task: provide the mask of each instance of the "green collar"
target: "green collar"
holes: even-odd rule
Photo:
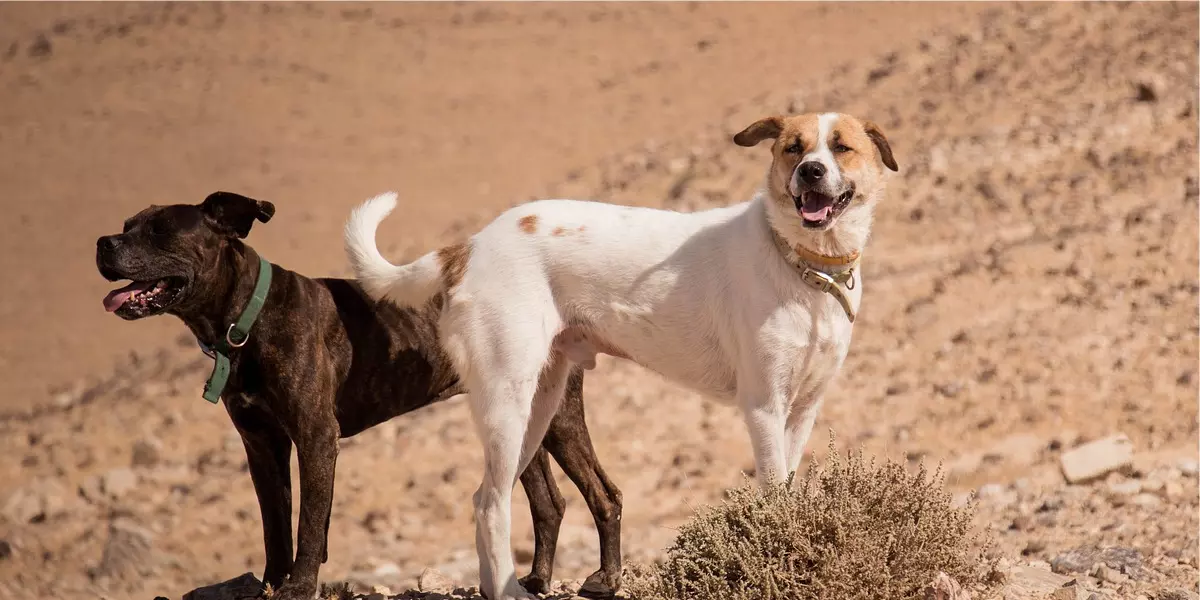
[[[202,349],[215,360],[214,369],[205,385],[203,398],[212,403],[217,403],[230,375],[231,363],[228,354],[234,350],[243,346],[248,342],[250,331],[265,303],[272,279],[272,266],[268,261],[259,256],[259,269],[256,284],[249,302],[235,323],[230,325],[223,339],[219,339],[212,348],[208,348],[201,342]]]

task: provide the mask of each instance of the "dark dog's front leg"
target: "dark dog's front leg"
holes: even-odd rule
[[[292,569],[293,561],[293,542],[291,526],[292,506],[292,490],[290,476],[291,441],[281,424],[267,412],[250,404],[239,398],[226,399],[226,408],[244,443],[249,469],[260,506],[266,554],[266,564],[262,580],[278,590]]]
[[[543,448],[547,450],[582,493],[598,529],[601,554],[601,568],[586,579],[579,592],[580,596],[602,598],[612,597],[621,587],[621,562],[620,539],[622,504],[622,494],[603,471],[596,456],[586,424],[582,392],[584,371],[575,367],[568,380],[564,401],[552,422],[543,443]]]
[[[283,600],[311,599],[317,591],[319,567],[327,558],[327,536],[332,503],[338,434],[334,417],[330,414],[327,418],[315,417],[309,422],[303,423],[297,446],[301,494],[300,511],[297,535],[297,553],[290,580],[280,591]]]
[[[565,502],[553,477],[549,456],[544,448],[539,448],[532,461],[520,477],[523,488],[529,501],[534,525],[535,549],[531,574],[520,581],[526,590],[533,593],[543,594],[548,592],[551,579],[556,548],[561,522],[565,513]]]

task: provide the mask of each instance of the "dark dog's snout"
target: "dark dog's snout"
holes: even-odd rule
[[[800,177],[805,183],[814,184],[818,182],[826,173],[826,169],[824,165],[818,161],[808,161],[799,165],[798,169]]]
[[[120,241],[117,236],[113,235],[100,237],[97,241],[97,250],[103,252],[110,252],[116,249],[120,245]]]

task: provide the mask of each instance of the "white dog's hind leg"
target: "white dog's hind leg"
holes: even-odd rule
[[[511,514],[512,492],[520,472],[520,465],[531,412],[531,403],[538,386],[537,371],[514,380],[500,376],[492,385],[478,380],[470,382],[472,410],[484,450],[484,474],[482,483],[474,498],[477,532],[476,539],[479,556],[482,592],[491,600],[529,600],[537,597],[525,592],[517,580],[511,547]]]

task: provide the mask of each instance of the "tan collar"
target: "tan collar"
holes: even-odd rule
[[[845,311],[851,323],[855,320],[856,312],[847,292],[857,285],[856,271],[861,255],[858,251],[846,256],[826,256],[800,246],[791,247],[772,226],[771,233],[775,244],[785,258],[787,262],[798,270],[802,280],[809,285],[834,297]]]

